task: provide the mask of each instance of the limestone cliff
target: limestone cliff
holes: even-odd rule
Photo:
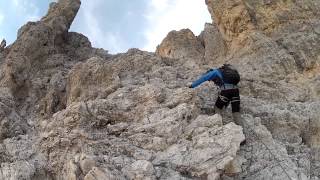
[[[9,180],[66,180],[171,179],[200,179],[217,180],[260,179],[275,180],[293,179],[302,180],[307,179],[316,180],[320,179],[320,118],[319,114],[320,102],[320,77],[319,73],[320,41],[319,2],[310,0],[223,0],[206,0],[213,22],[205,25],[203,33],[197,36],[187,29],[170,32],[154,53],[131,49],[125,53],[110,55],[106,50],[93,48],[89,40],[83,35],[68,30],[80,7],[80,0],[61,0],[51,4],[47,15],[37,22],[29,22],[19,30],[17,40],[0,53],[0,179]],[[186,87],[187,83],[195,79],[209,68],[223,64],[232,62],[239,70],[242,77],[241,85],[242,117],[245,123],[243,127],[233,124],[229,109],[222,115],[213,115],[207,110],[213,107],[218,91],[212,84],[207,83],[194,90]]]

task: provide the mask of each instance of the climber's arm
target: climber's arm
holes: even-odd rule
[[[192,83],[191,88],[195,88],[204,82],[212,79],[218,76],[218,70],[212,70],[214,71],[210,71],[202,76],[197,80]]]

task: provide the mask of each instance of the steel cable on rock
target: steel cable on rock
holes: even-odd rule
[[[292,178],[281,164],[280,162],[281,161],[277,159],[275,154],[270,150],[272,149],[269,149],[267,145],[263,142],[251,127],[248,123],[247,126],[252,133],[256,138],[256,139],[262,143],[271,155],[272,156],[283,171],[290,180],[296,180]]]

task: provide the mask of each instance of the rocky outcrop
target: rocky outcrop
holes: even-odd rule
[[[105,50],[92,48],[90,41],[84,35],[68,31],[71,24],[80,6],[80,0],[61,0],[51,5],[47,15],[37,22],[29,22],[19,30],[17,41],[0,53],[0,179],[20,180],[24,179],[41,180],[66,179],[77,180],[132,179],[211,179],[215,180],[244,179],[309,179],[316,180],[320,178],[319,147],[319,83],[319,42],[318,21],[308,19],[312,13],[317,18],[319,5],[314,1],[275,1],[227,0],[223,1],[211,0],[206,1],[213,20],[212,24],[206,24],[203,32],[197,37],[188,29],[170,32],[154,53],[131,49],[126,53],[111,55]],[[212,115],[212,108],[219,92],[211,83],[205,83],[197,89],[188,89],[185,84],[195,79],[211,67],[215,67],[224,63],[232,63],[239,69],[242,79],[240,86],[241,92],[243,128],[234,124],[228,109],[221,115]]]
[[[48,121],[44,127],[45,138],[40,143],[41,149],[45,152],[51,149],[50,153],[49,164],[54,165],[53,169],[65,169],[69,173],[71,167],[59,158],[62,156],[67,159],[75,159],[75,163],[71,169],[86,169],[73,174],[78,177],[89,176],[94,167],[97,166],[101,169],[107,169],[112,172],[113,176],[117,177],[117,175],[131,179],[143,178],[158,179],[166,179],[172,177],[181,177],[185,176],[190,178],[203,177],[214,174],[219,175],[224,168],[235,158],[239,145],[244,139],[240,127],[233,124],[222,126],[221,116],[200,116],[193,118],[189,111],[194,108],[186,104],[182,104],[170,110],[166,108],[161,108],[143,119],[132,119],[130,123],[125,116],[125,111],[121,114],[115,115],[112,121],[108,110],[108,114],[103,114],[111,101],[107,100],[91,101],[87,103],[76,103],[64,111],[56,115],[53,119]],[[92,160],[80,160],[73,154],[65,154],[65,152],[76,152],[80,150],[87,154],[95,154]],[[59,147],[52,142],[64,141]],[[97,117],[95,120],[87,118],[92,116]],[[66,133],[67,128],[71,133]],[[133,118],[139,116],[130,116]],[[60,130],[59,127],[65,127]],[[164,126],[168,128],[163,129]]]
[[[50,4],[50,7],[48,12],[46,16],[45,16],[40,20],[44,23],[48,25],[57,33],[64,33],[68,31],[79,9],[81,4],[81,0],[72,0],[74,1],[66,0],[59,0],[59,2],[58,3],[54,2]]]
[[[6,41],[4,38],[1,42],[0,47],[0,52],[3,52],[6,46]]]
[[[221,33],[225,41],[229,47],[229,51],[238,50],[250,45],[257,46],[257,40],[269,41],[270,46],[287,51],[287,54],[291,55],[297,67],[287,67],[293,70],[295,69],[302,70],[313,68],[317,61],[318,52],[317,48],[319,44],[318,39],[319,37],[317,33],[318,23],[313,17],[319,17],[319,6],[316,2],[307,0],[293,1],[255,1],[251,0],[239,1],[225,1],[207,0],[206,3],[214,21],[218,26]],[[272,38],[273,41],[268,40],[260,34]],[[270,45],[275,42],[279,45]]]
[[[189,78],[184,72],[196,73],[181,61],[158,57],[153,53],[148,53],[133,49],[124,54],[111,56],[102,50],[93,49],[87,38],[80,34],[67,32],[80,5],[79,1],[65,1],[51,4],[48,14],[38,22],[27,24],[19,30],[17,41],[12,45],[2,67],[1,90],[2,99],[1,128],[1,179],[113,179],[117,178],[130,179],[148,178],[155,179],[164,179],[188,177],[190,179],[198,177],[219,176],[235,157],[240,145],[244,138],[240,127],[233,124],[223,125],[220,116],[199,115],[200,108],[195,103],[198,98],[188,89],[184,87]],[[178,59],[194,45],[199,46],[191,53],[195,54],[193,62],[203,53],[203,46],[191,31],[186,31],[190,36],[185,50],[170,57]],[[218,149],[212,142],[217,139]],[[171,159],[172,153],[177,158]],[[183,153],[176,150],[185,149]],[[183,161],[190,158],[189,162]]]
[[[319,5],[317,2],[309,0],[285,1],[263,1],[245,0],[244,3],[249,14],[250,12],[251,20],[259,30],[266,32],[267,34],[272,33],[279,30],[283,31],[284,29],[292,27],[296,25],[305,25],[311,23],[319,16]]]
[[[191,30],[187,29],[182,29],[184,30],[176,31],[171,31],[163,41],[157,48],[156,53],[161,56],[163,57],[174,58],[178,59],[187,57],[197,59],[201,59],[204,53],[204,47]]]
[[[57,47],[63,40],[80,6],[80,1],[70,1],[64,0],[57,3],[53,3],[47,15],[41,21],[34,23],[28,23],[19,30],[17,41],[13,44],[9,53],[6,59],[4,71],[5,76],[1,82],[2,86],[8,86],[14,95],[14,96],[21,97],[29,93],[33,87],[32,79],[37,73],[43,74],[42,70],[45,69],[45,65],[49,63],[48,60],[55,55],[58,56],[62,56]]]
[[[240,177],[245,176],[249,179],[253,178],[254,179],[303,179],[307,180],[310,172],[308,172],[308,163],[311,161],[306,156],[308,153],[302,151],[297,158],[300,163],[296,163],[292,157],[291,149],[285,146],[281,143],[274,139],[273,139],[272,135],[265,126],[261,125],[261,119],[257,118],[253,118],[250,116],[243,117],[246,121],[244,129],[246,136],[246,145],[241,149],[238,157],[241,161],[241,167],[242,171]],[[307,165],[304,167],[302,166]]]
[[[19,105],[21,109],[25,109],[22,115],[30,116],[29,108],[34,109],[32,106],[37,105],[36,111],[40,114],[44,115],[54,113],[66,107],[66,99],[65,95],[67,75],[69,70],[77,63],[85,60],[95,55],[107,58],[108,53],[92,48],[88,38],[80,34],[74,33],[69,33],[68,30],[80,6],[80,1],[73,1],[63,0],[56,3],[52,3],[47,15],[38,22],[30,22],[25,25],[19,30],[16,42],[12,45],[3,65],[3,77],[0,83],[2,88],[8,88],[17,101],[22,101]]]
[[[198,37],[204,46],[205,51],[204,54],[205,62],[206,64],[210,64],[214,62],[218,63],[221,62],[226,55],[227,53],[227,48],[226,43],[221,34],[216,24],[212,24],[206,23],[205,26],[204,30]]]
[[[15,109],[15,104],[13,96],[5,89],[1,89],[0,92],[0,101],[1,99],[0,108],[1,106],[0,115],[0,141],[6,139],[6,138],[10,138],[26,133],[27,128],[28,126],[26,120],[21,117]]]
[[[246,6],[245,1],[239,0],[226,1],[210,0],[206,0],[206,3],[211,14],[213,21],[217,24],[222,35],[226,42],[230,44],[235,42],[240,43],[239,46],[244,45],[247,41],[247,37],[251,32],[255,30],[255,27],[253,23],[249,12]]]

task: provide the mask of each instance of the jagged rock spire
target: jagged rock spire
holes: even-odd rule
[[[17,39],[12,46],[10,51],[6,59],[4,74],[5,74],[4,78],[0,82],[0,86],[8,86],[14,94],[20,89],[25,89],[22,91],[26,92],[32,85],[29,81],[34,74],[40,70],[41,65],[53,52],[57,53],[66,39],[68,31],[81,5],[81,0],[60,0],[57,2],[51,3],[50,8],[46,16],[37,22],[29,22],[21,28],[19,30]]]
[[[81,4],[81,0],[59,0],[56,4],[56,2],[51,3],[50,6],[49,10],[46,16],[41,19],[41,21],[49,25],[53,28],[58,31],[60,30],[64,31],[69,29],[75,17],[76,16]]]

